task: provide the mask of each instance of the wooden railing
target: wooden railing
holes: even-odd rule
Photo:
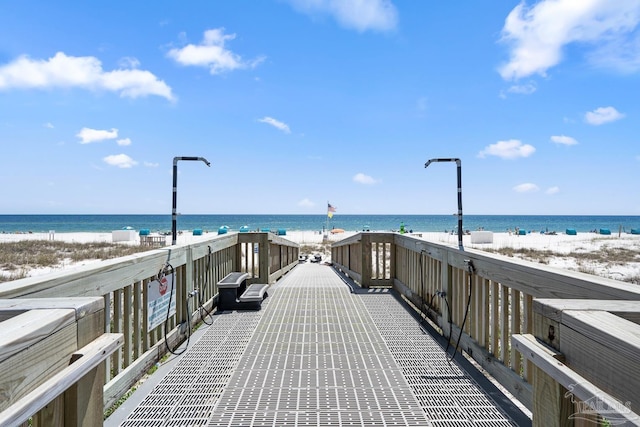
[[[201,321],[200,305],[209,312],[217,302],[217,282],[232,271],[249,272],[249,283],[272,283],[297,264],[298,245],[272,233],[227,233],[190,244],[171,246],[117,259],[100,262],[72,270],[4,283],[0,287],[0,304],[11,304],[17,310],[27,310],[31,300],[41,301],[40,307],[46,307],[50,298],[100,297],[103,308],[98,316],[90,317],[100,324],[100,331],[122,335],[121,344],[106,361],[103,378],[100,382],[104,385],[104,401],[101,409],[108,408],[121,397],[168,351],[168,347],[174,348],[185,340],[187,328],[178,328],[188,320],[194,325]],[[147,331],[148,303],[148,289],[161,272],[174,273],[171,284],[176,297],[176,313],[168,318],[166,330],[164,323]],[[20,356],[12,361],[17,376],[29,370],[27,361]],[[0,322],[0,338],[7,333],[8,322]],[[55,347],[49,347],[43,357],[55,352]],[[3,392],[4,382],[0,380],[0,396]],[[31,388],[30,384],[24,384],[25,389]]]
[[[566,362],[569,369],[574,369],[595,385],[623,402],[630,402],[637,412],[640,407],[637,397],[626,387],[616,387],[600,375],[586,374],[597,370],[596,361],[604,361],[608,354],[620,350],[622,341],[627,355],[640,348],[636,340],[630,345],[626,333],[618,328],[628,328],[632,322],[640,323],[640,288],[634,285],[581,273],[562,270],[472,249],[461,250],[457,248],[395,233],[360,233],[332,245],[333,265],[364,287],[392,286],[424,316],[432,319],[454,346],[460,337],[460,347],[528,408],[534,412],[534,425],[548,426],[548,412],[534,405],[543,389],[534,387],[542,369],[532,363],[531,349],[511,344],[512,338],[527,334],[554,345],[558,352],[566,353]],[[603,333],[592,335],[583,332],[578,345],[569,348],[551,340],[569,335],[561,324],[555,324],[556,335],[549,335],[548,325],[543,320],[540,298],[553,299],[608,300],[612,306],[627,300],[626,321],[608,321],[610,338],[603,338]],[[615,369],[619,369],[619,376],[632,375],[639,378],[637,350],[634,357],[616,359]],[[576,396],[576,414],[585,396]],[[632,412],[626,416],[640,422],[639,418]],[[593,323],[604,318],[591,316]],[[588,307],[597,307],[598,302],[592,302]],[[636,391],[640,389],[640,384],[633,383]]]
[[[105,374],[105,359],[124,343],[122,334],[104,334],[104,300],[100,298],[55,298],[43,299],[0,300],[0,397],[0,426],[28,425],[37,426],[66,425],[83,426],[99,425],[103,418],[103,386]]]

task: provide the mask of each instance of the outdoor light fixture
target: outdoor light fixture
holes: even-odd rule
[[[457,165],[457,175],[458,209],[458,228],[457,232],[458,236],[458,244],[460,250],[464,250],[462,237],[463,235],[463,221],[462,198],[462,193],[461,170],[461,160],[458,158],[437,158],[428,160],[425,164],[426,169],[431,163],[436,162],[455,162]]]
[[[178,161],[182,160],[189,161],[201,161],[205,163],[210,168],[210,162],[203,157],[174,157],[173,162],[173,187],[172,210],[172,245],[176,245],[177,237],[177,165]]]

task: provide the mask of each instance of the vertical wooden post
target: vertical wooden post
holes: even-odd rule
[[[450,308],[453,301],[451,293],[452,288],[451,281],[451,267],[448,258],[449,254],[448,250],[442,262],[441,273],[441,283],[442,289],[445,293],[447,302],[441,305],[442,319],[442,323],[441,327],[445,336],[450,336],[452,332],[448,320],[451,315]]]
[[[142,344],[142,353],[146,352],[146,351],[154,344],[150,341],[154,339],[149,330],[147,330],[148,324],[148,285],[151,279],[143,279],[141,290],[142,294],[142,302],[141,306],[142,310],[142,318],[141,320],[143,325]]]
[[[242,262],[242,254],[243,246],[245,245],[244,241],[239,238],[238,239],[238,240],[235,247],[235,256],[233,261],[233,265],[231,267],[231,271],[239,271],[237,272],[243,271],[242,268],[243,267]],[[248,274],[248,270],[244,270],[247,272]],[[247,254],[248,258],[249,254]]]
[[[521,333],[521,320],[520,297],[520,291],[511,288],[510,314],[511,322],[509,335],[517,334]],[[519,375],[521,374],[521,356],[519,352],[512,348],[510,352],[510,363],[511,369]]]
[[[570,427],[574,426],[574,422],[569,416],[574,413],[574,408],[571,399],[566,397],[567,389],[561,385],[538,367],[534,366],[533,369],[533,427]],[[559,337],[560,329],[558,323],[538,313],[534,313],[534,336],[539,339],[543,340],[553,348],[559,351]],[[564,363],[564,358],[559,352],[553,356],[560,361]]]
[[[184,294],[184,298],[188,298],[188,293],[194,290],[194,278],[196,277],[195,272],[195,266],[193,258],[193,250],[191,245],[189,245],[186,250],[185,280]],[[185,313],[185,318],[190,321],[191,313]],[[178,302],[175,303],[178,304]]]
[[[259,238],[258,246],[259,256],[259,283],[269,283],[270,269],[270,243],[268,237],[268,233],[260,233]]]
[[[371,238],[368,234],[363,234],[361,240],[362,257],[361,276],[361,286],[364,288],[369,288],[371,284],[372,268],[372,255]]]
[[[104,302],[104,313],[103,311],[104,319],[104,328],[103,332],[110,333],[111,331],[111,320],[112,322],[111,313],[111,293],[108,293],[103,296]],[[105,381],[109,381],[112,377],[111,376],[111,366],[110,358],[107,358],[105,362],[106,364],[106,377]]]
[[[503,362],[508,367],[510,363],[509,353],[510,341],[510,336],[509,309],[510,305],[509,300],[509,288],[501,283],[500,288],[500,301],[501,309],[500,318],[501,316],[500,325],[500,355],[499,360]]]
[[[126,368],[131,363],[132,341],[132,337],[131,316],[133,307],[132,306],[132,285],[124,287],[124,305],[123,303],[124,314],[123,318],[124,324],[123,330],[124,334],[123,355],[123,367]]]
[[[570,416],[573,412],[573,408],[569,400],[564,396],[567,390],[539,368],[534,366],[533,371],[533,420],[532,427],[572,427],[574,424]]]
[[[64,394],[65,406],[65,427],[89,427],[102,425],[104,412],[103,391],[105,376],[106,363],[102,363],[90,371],[79,381],[68,389]],[[104,322],[104,310],[100,310],[80,318],[77,323],[78,347],[81,348],[102,335],[105,327]]]
[[[133,352],[133,360],[137,360],[141,353],[141,345],[142,339],[141,335],[145,337],[147,336],[146,327],[146,318],[141,318],[142,308],[142,285],[140,281],[136,281],[134,285],[133,306],[133,331],[134,331],[132,340]]]
[[[113,321],[112,332],[117,333],[122,333],[122,318],[123,314],[122,299],[122,289],[117,289],[113,291]],[[122,348],[120,347],[113,353],[112,360],[112,374],[114,377],[120,373],[122,368]]]
[[[491,332],[491,352],[494,356],[499,357],[499,341],[500,329],[499,306],[499,286],[498,282],[491,281],[491,320],[490,324]]]

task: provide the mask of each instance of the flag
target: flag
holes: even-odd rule
[[[334,212],[336,212],[336,208],[330,204],[328,202],[327,213],[328,217],[331,218],[332,218]]]

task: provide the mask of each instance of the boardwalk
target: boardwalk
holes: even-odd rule
[[[353,292],[332,268],[313,264],[304,264],[297,267],[269,290],[269,295],[260,312],[229,312],[214,316],[214,322],[197,342],[193,343],[177,364],[129,415],[122,425],[127,427],[170,426],[447,426],[511,426],[525,424],[529,421],[513,408],[502,409],[490,397],[506,402],[494,388],[488,394],[479,387],[478,382],[455,362],[450,363],[438,342],[427,333],[394,295],[386,290]]]

